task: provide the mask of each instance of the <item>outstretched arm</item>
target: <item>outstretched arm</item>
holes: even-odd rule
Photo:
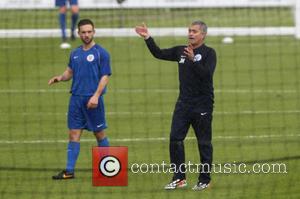
[[[69,67],[67,67],[67,68],[62,75],[52,77],[48,82],[48,85],[51,85],[58,82],[63,81],[67,81],[71,79],[73,75],[73,72],[71,68]]]
[[[156,44],[154,40],[150,35],[147,27],[145,23],[143,23],[140,25],[135,27],[135,30],[137,34],[144,38],[148,48],[153,56],[156,58],[166,60],[173,61],[177,61],[176,50],[175,48],[164,49],[160,49]]]

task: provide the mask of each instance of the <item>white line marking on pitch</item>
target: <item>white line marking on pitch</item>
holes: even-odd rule
[[[284,90],[276,89],[217,89],[216,88],[215,93],[251,93],[266,93],[270,94],[277,93],[296,93],[300,92],[299,90],[295,89],[288,89]],[[6,94],[12,93],[16,94],[15,93],[19,94],[28,93],[67,93],[70,91],[67,89],[0,89],[0,93],[8,93]],[[109,89],[108,93],[109,92],[116,93],[145,93],[149,92],[156,93],[179,93],[178,89],[156,89],[142,88],[140,89]]]
[[[213,140],[229,140],[250,139],[256,139],[275,138],[300,137],[300,134],[288,134],[284,135],[278,134],[279,135],[274,134],[266,135],[268,134],[264,135],[258,135],[238,136],[213,136]],[[66,143],[68,142],[67,138],[66,140],[56,140],[52,139],[50,140],[11,140],[13,141],[7,140],[0,140],[0,144],[31,144],[50,143],[48,144],[55,143]],[[151,138],[123,138],[109,139],[113,142],[145,142],[164,141],[169,141],[169,137],[161,137],[153,138],[149,137]],[[81,139],[81,142],[96,142],[96,140],[94,139]],[[196,138],[194,137],[186,137],[186,140],[196,140]]]
[[[299,114],[300,110],[261,110],[255,111],[249,110],[246,110],[242,111],[214,111],[213,115],[252,115],[271,114]],[[173,113],[171,112],[163,112],[157,111],[159,112],[139,112],[137,111],[133,112],[127,111],[117,112],[111,111],[106,113],[107,116],[157,116],[170,115]],[[32,116],[66,116],[67,114],[68,113],[56,112],[28,112],[11,112],[10,115]],[[5,112],[0,112],[0,115],[7,115],[7,113]]]

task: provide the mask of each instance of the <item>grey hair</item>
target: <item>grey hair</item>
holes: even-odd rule
[[[200,21],[196,21],[192,22],[191,26],[192,25],[199,25],[201,30],[202,30],[203,33],[207,33],[207,28],[208,30],[206,23],[202,21],[198,20]]]

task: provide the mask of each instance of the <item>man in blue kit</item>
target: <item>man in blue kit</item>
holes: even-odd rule
[[[56,76],[50,79],[48,83],[50,85],[62,81],[67,81],[73,78],[71,89],[71,96],[69,104],[68,119],[69,137],[69,141],[67,149],[67,162],[66,169],[52,177],[56,180],[63,179],[69,179],[74,178],[74,170],[80,149],[80,139],[83,129],[94,132],[98,145],[102,147],[109,146],[109,143],[104,131],[107,127],[105,117],[103,97],[106,91],[106,84],[107,86],[111,74],[110,57],[107,51],[99,45],[94,42],[94,37],[95,31],[93,22],[88,19],[79,20],[78,27],[78,34],[83,43],[83,45],[73,50],[70,55],[68,67],[67,68],[62,75]]]
[[[165,49],[160,49],[156,44],[153,38],[151,37],[145,24],[136,27],[136,32],[143,37],[148,48],[154,57],[159,59],[171,61],[176,61],[178,65],[180,87],[180,91],[173,115],[170,137],[170,144],[169,146],[171,163],[177,166],[174,173],[173,178],[165,187],[166,190],[173,190],[178,188],[182,188],[187,186],[185,170],[182,166],[185,162],[184,140],[191,125],[196,133],[201,164],[198,181],[192,190],[198,191],[209,188],[211,179],[210,174],[212,163],[213,150],[211,141],[212,135],[212,127],[211,129],[214,99],[213,76],[216,65],[216,53],[214,49],[205,45],[204,41],[207,34],[207,25],[201,21],[195,21],[188,27],[188,45],[177,46]]]
[[[75,32],[74,34],[76,24],[79,17],[79,11],[78,0],[55,0],[55,6],[59,7],[59,20],[62,38],[62,43],[60,46],[62,49],[66,49],[71,47],[71,46],[68,42],[67,44],[66,27],[66,22],[67,6],[67,2],[69,3],[71,10],[72,15],[71,16],[71,34],[70,36],[71,40],[75,40]]]

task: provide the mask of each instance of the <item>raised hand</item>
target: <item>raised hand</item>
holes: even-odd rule
[[[189,60],[194,61],[194,56],[193,47],[190,43],[185,49],[184,47],[184,53],[188,58]]]
[[[142,37],[146,39],[150,37],[148,30],[148,29],[145,23],[142,23],[142,24],[135,27],[135,29],[136,33],[140,35]]]

